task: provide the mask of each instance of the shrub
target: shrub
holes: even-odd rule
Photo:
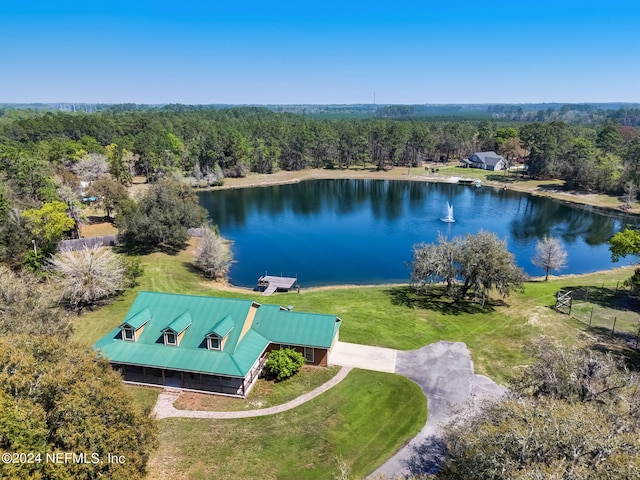
[[[272,351],[268,354],[268,358],[264,370],[266,378],[275,380],[276,381],[281,381],[289,378],[296,374],[305,363],[305,358],[301,353],[289,348],[285,348]]]

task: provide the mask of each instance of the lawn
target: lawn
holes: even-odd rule
[[[77,317],[75,323],[75,338],[85,343],[92,344],[121,322],[139,290],[144,290],[254,299],[260,302],[292,305],[298,311],[336,314],[344,320],[339,334],[342,341],[387,347],[404,350],[411,350],[439,340],[462,341],[470,348],[477,372],[490,376],[500,382],[506,381],[520,365],[527,363],[528,358],[523,348],[542,332],[569,341],[588,327],[571,321],[551,309],[555,302],[555,293],[562,288],[573,285],[602,285],[602,281],[614,285],[630,276],[631,268],[623,268],[601,273],[553,278],[548,282],[528,282],[523,293],[516,293],[507,299],[508,306],[495,301],[484,308],[472,303],[454,304],[434,291],[430,295],[418,296],[406,286],[381,286],[306,290],[263,297],[256,291],[228,291],[215,282],[207,281],[190,265],[193,245],[175,255],[155,253],[142,257],[145,271],[138,287],[130,290],[109,304]]]
[[[336,366],[325,367],[309,366],[305,365],[296,375],[287,380],[279,382],[270,381],[262,378],[258,379],[246,399],[242,399],[224,396],[186,392],[181,393],[174,405],[177,409],[220,411],[230,411],[249,410],[269,407],[285,403],[313,390],[333,378],[341,368]]]
[[[426,420],[426,399],[418,386],[402,376],[354,369],[340,384],[306,404],[281,414],[248,419],[226,420],[166,419],[160,422],[161,437],[159,449],[150,461],[149,478],[187,479],[332,479],[337,472],[337,460],[342,460],[350,467],[353,478],[360,478],[371,472],[421,429]]]

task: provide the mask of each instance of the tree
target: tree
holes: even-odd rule
[[[619,154],[623,147],[624,139],[620,131],[619,125],[613,120],[607,120],[602,129],[598,132],[595,145],[605,153]]]
[[[640,231],[631,228],[627,228],[622,231],[615,234],[609,240],[609,247],[611,254],[611,260],[616,263],[622,257],[629,255],[636,255],[640,254]],[[640,268],[636,268],[633,275],[624,283],[631,288],[629,296],[636,298],[640,297]]]
[[[124,186],[107,175],[104,175],[91,184],[87,191],[87,195],[97,197],[100,205],[105,209],[108,218],[112,217],[112,213],[122,201],[129,198],[128,190]]]
[[[64,234],[73,229],[75,224],[74,220],[67,215],[67,205],[59,201],[46,203],[39,209],[30,209],[22,212],[22,217],[26,220],[27,224],[33,235],[46,244],[51,245],[63,238]]]
[[[640,474],[640,398],[637,391],[637,376],[628,371],[621,360],[589,350],[567,350],[542,338],[535,346],[535,363],[526,369],[514,384],[515,392],[501,399],[470,408],[442,428],[440,437],[417,448],[409,466],[412,473],[418,475],[439,470],[431,479],[478,479],[517,480],[551,478],[603,478],[618,479],[637,478]],[[427,447],[440,446],[436,466]]]
[[[536,400],[528,398],[514,399],[486,405],[475,415],[462,418],[446,427],[442,440],[446,450],[444,463],[435,478],[441,480],[484,480],[489,478],[497,480],[610,478],[617,479],[639,478],[640,473],[640,431],[637,420],[630,420],[622,409],[607,414],[594,403],[572,403],[544,398]],[[421,458],[414,458],[410,465],[413,474],[420,474]]]
[[[31,240],[33,239],[27,227],[27,220],[23,218],[20,210],[14,207],[8,213],[4,221],[0,223],[0,260],[4,263],[15,268],[21,266],[24,260],[25,255],[32,246]]]
[[[78,161],[71,167],[72,171],[78,175],[83,182],[91,183],[107,173],[108,169],[107,157],[105,155],[92,153],[85,156]]]
[[[444,235],[439,234],[436,244],[429,244],[421,243],[413,246],[413,252],[414,259],[412,265],[412,283],[417,284],[424,283],[426,279],[447,282],[447,295],[454,296],[456,292],[456,280],[459,272],[456,263],[458,256],[457,245],[448,241]]]
[[[173,249],[182,247],[189,237],[187,230],[205,223],[207,212],[198,203],[197,197],[190,191],[190,187],[169,179],[164,179],[152,185],[138,203],[130,202],[121,205],[121,211],[116,218],[116,225],[120,231],[119,239],[130,249],[138,247],[149,248],[159,247]]]
[[[106,359],[100,358],[88,347],[44,336],[14,335],[0,338],[0,412],[0,450],[8,452],[41,454],[41,462],[2,465],[2,477],[16,479],[66,479],[87,480],[101,478],[116,480],[133,480],[145,478],[148,459],[157,445],[157,427],[155,421],[135,403],[129,391],[124,387],[120,376],[113,371]],[[86,461],[52,463],[45,461],[46,455],[56,452],[87,453]],[[108,453],[125,456],[125,462],[121,464],[108,462]]]
[[[25,334],[33,336],[39,335],[66,339],[71,335],[72,329],[71,321],[66,312],[59,306],[59,293],[48,283],[28,272],[16,273],[4,266],[0,266],[0,330],[7,334]]]
[[[619,261],[620,257],[625,257],[628,255],[636,255],[640,253],[640,230],[625,228],[624,230],[613,235],[609,240],[609,248],[611,252],[611,258],[613,262]]]
[[[228,272],[233,260],[233,255],[230,248],[229,242],[209,228],[205,228],[204,233],[196,250],[194,256],[194,266],[204,272],[207,277],[212,279],[225,276]]]
[[[132,181],[131,165],[132,161],[132,153],[115,143],[109,145],[105,148],[109,173],[119,182],[124,185],[129,185]]]
[[[498,154],[499,153],[504,156],[506,162],[506,166],[508,170],[514,160],[523,157],[527,152],[522,148],[519,137],[513,137],[507,139],[499,144]]]
[[[290,348],[281,348],[281,349],[270,351],[264,368],[267,378],[273,379],[276,381],[286,380],[296,374],[305,363],[305,359],[303,355],[295,350]]]
[[[122,259],[109,248],[98,246],[84,248],[79,251],[63,250],[49,259],[49,268],[54,278],[61,286],[62,298],[70,305],[75,308],[81,308],[94,305],[100,301],[116,294],[125,289],[125,267]]]
[[[559,239],[555,237],[544,236],[542,240],[539,240],[536,246],[536,253],[532,260],[533,264],[545,270],[545,281],[547,281],[550,270],[558,271],[566,267],[567,253]]]
[[[632,204],[636,201],[638,192],[638,188],[633,182],[629,181],[623,185],[623,199],[625,204],[624,206],[627,210],[631,208]]]
[[[507,250],[506,241],[500,239],[493,233],[482,231],[474,235],[468,234],[464,237],[456,237],[450,242],[443,235],[439,236],[437,244],[421,244],[414,246],[414,258],[411,264],[413,284],[423,285],[428,282],[445,280],[447,284],[447,294],[454,298],[464,298],[469,291],[473,291],[478,299],[484,304],[490,290],[495,289],[504,297],[508,296],[510,291],[520,289],[525,278],[524,272],[516,266],[513,255]]]

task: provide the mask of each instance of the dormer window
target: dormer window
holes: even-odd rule
[[[207,348],[210,350],[220,350],[221,348],[221,338],[216,335],[211,335],[207,336]]]
[[[177,344],[177,337],[174,331],[165,331],[164,334],[164,344],[167,345],[171,345],[176,346]]]
[[[127,319],[124,323],[120,325],[121,339],[125,341],[136,342],[140,337],[146,324],[151,318],[151,312],[146,308]]]
[[[131,327],[127,325],[126,325],[121,328],[121,331],[123,340],[128,341],[134,341],[136,340],[135,335],[135,330]]]
[[[192,319],[188,311],[185,312],[174,320],[162,331],[163,335],[164,345],[174,346],[178,346],[181,341],[186,329],[192,324]]]
[[[235,328],[235,324],[230,315],[227,315],[214,325],[215,326],[205,335],[207,350],[222,351],[227,340],[229,333]]]

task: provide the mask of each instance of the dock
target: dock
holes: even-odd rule
[[[288,291],[297,283],[297,278],[291,277],[275,276],[265,275],[258,278],[258,288],[264,288],[264,291],[262,293],[263,296],[268,296],[272,295],[275,291]]]

